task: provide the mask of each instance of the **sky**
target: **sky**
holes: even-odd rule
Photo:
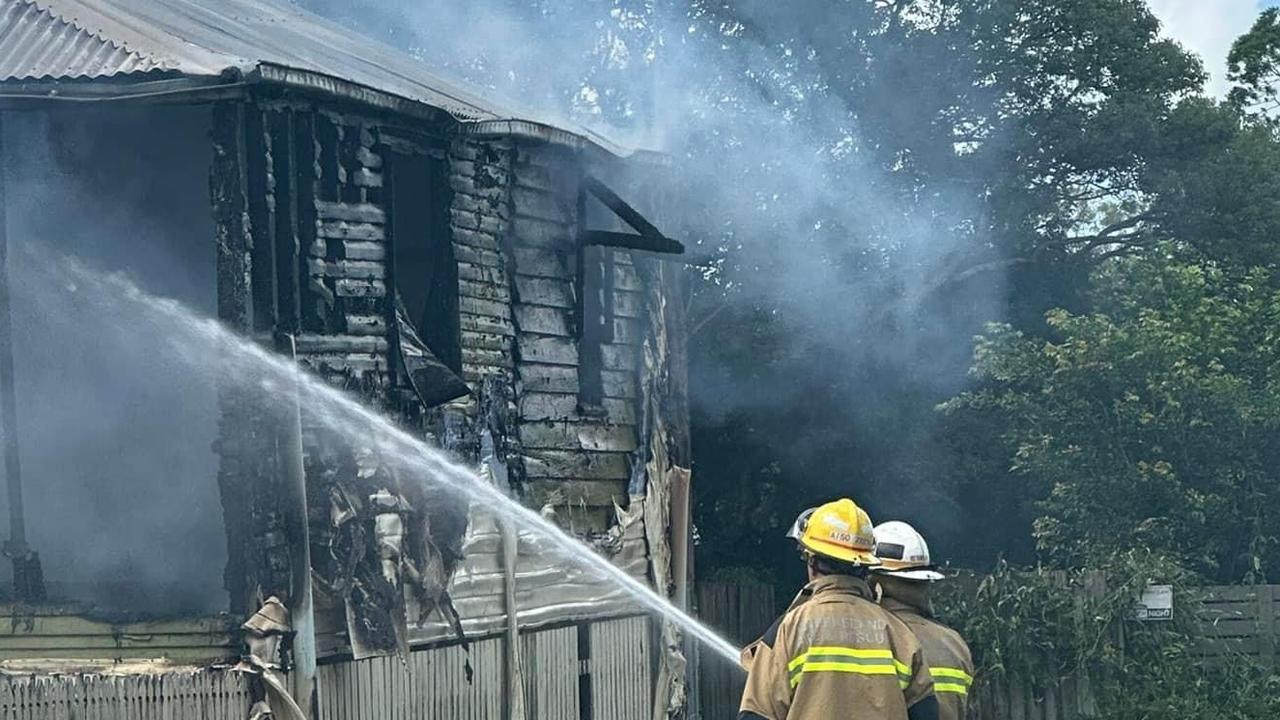
[[[1150,5],[1164,25],[1165,33],[1202,58],[1210,75],[1207,91],[1216,96],[1222,96],[1227,88],[1225,76],[1226,68],[1225,60],[1234,39],[1248,30],[1262,8],[1280,4],[1280,0],[1149,0]]]

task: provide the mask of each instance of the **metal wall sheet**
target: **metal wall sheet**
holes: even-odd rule
[[[580,667],[578,649],[579,626],[569,626],[524,635],[522,639],[522,655],[527,714],[530,719],[561,720],[576,720],[580,717],[579,696]]]
[[[516,575],[518,623],[522,630],[562,623],[635,614],[641,609],[617,584],[563,560],[558,552],[550,550],[530,533],[520,533]],[[491,515],[473,512],[463,547],[463,557],[450,582],[450,594],[463,621],[464,632],[469,636],[485,636],[501,633],[507,625],[503,593],[503,574],[498,554],[500,535]],[[647,565],[644,532],[639,511],[622,516],[616,553],[611,560],[633,577],[646,581]],[[438,611],[421,623],[412,622],[418,612],[410,601],[410,640],[415,643],[447,641],[455,636]],[[632,499],[633,510],[644,501]]]
[[[358,661],[347,661],[323,665],[319,669],[321,720],[504,720],[503,639],[494,638],[472,643],[469,657],[458,645],[411,652],[407,663],[397,656],[381,657]],[[474,672],[468,681],[466,667],[468,660]]]
[[[613,720],[650,720],[652,716],[653,682],[651,667],[651,635],[647,617],[634,617],[593,623],[589,626],[592,717]]]

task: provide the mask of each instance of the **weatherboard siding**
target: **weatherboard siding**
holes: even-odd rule
[[[498,375],[508,387],[514,383],[515,355],[514,343],[515,329],[512,317],[511,289],[507,270],[509,263],[503,252],[503,239],[508,231],[512,144],[499,141],[484,142],[458,138],[449,147],[449,186],[453,194],[449,216],[452,240],[459,281],[459,308],[464,379],[477,396],[486,377]],[[457,401],[453,405],[475,412],[476,406],[473,397]]]
[[[639,285],[627,251],[612,251],[615,269],[614,308],[622,308],[612,318],[614,341],[600,349],[604,398],[600,406],[584,412],[580,399],[585,348],[577,334],[579,281],[577,274],[578,232],[584,221],[578,199],[582,169],[580,158],[562,148],[524,143],[517,146],[512,186],[509,249],[514,270],[514,320],[517,347],[516,384],[521,423],[518,432],[522,445],[523,476],[527,479],[526,499],[531,505],[553,504],[590,529],[604,529],[611,521],[613,504],[625,505],[632,453],[637,445],[636,418],[637,361],[640,338],[636,321],[623,315],[639,308]]]

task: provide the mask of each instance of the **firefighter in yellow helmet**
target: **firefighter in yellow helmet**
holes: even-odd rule
[[[805,523],[798,540],[810,580],[796,602],[754,645],[754,654],[743,662],[749,669],[738,720],[835,720],[856,717],[860,720],[937,720],[937,703],[920,644],[904,623],[874,603],[866,577],[868,569],[877,565],[872,524],[866,512],[846,498],[816,507]]]
[[[908,523],[891,521],[875,527],[876,553],[882,564],[873,571],[872,580],[879,588],[882,606],[902,620],[915,634],[924,648],[924,655],[934,681],[934,689],[938,702],[940,720],[963,720],[967,715],[969,689],[973,681],[974,665],[969,647],[958,633],[933,619],[929,591],[931,584],[945,577],[933,569],[928,546],[923,537]]]

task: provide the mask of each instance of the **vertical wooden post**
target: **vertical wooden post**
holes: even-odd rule
[[[1275,586],[1269,585],[1259,585],[1255,587],[1257,605],[1257,638],[1260,663],[1273,670],[1276,666],[1276,627]]]
[[[26,552],[25,524],[16,414],[16,409],[10,299],[8,276],[7,199],[3,166],[0,166],[0,430],[3,434],[4,463],[9,503],[10,535],[6,553],[15,556]],[[3,143],[3,124],[0,120],[0,162],[5,158]]]
[[[214,243],[216,255],[217,311],[219,320],[235,330],[248,331],[251,318],[249,264],[249,223],[245,193],[244,104],[237,102],[219,102],[212,108],[212,161],[210,169],[210,197],[215,225]],[[256,608],[251,587],[252,569],[249,556],[251,525],[251,497],[255,468],[246,450],[251,441],[249,405],[241,392],[219,385],[218,479],[227,539],[228,560],[223,583],[230,596],[230,613],[242,617]]]
[[[291,672],[294,698],[307,717],[317,717],[315,703],[317,654],[311,571],[309,528],[301,424],[301,412],[297,386],[288,394],[280,445],[281,489],[281,508],[289,538],[291,577],[288,605],[293,633],[293,667]],[[280,350],[296,363],[296,343],[292,335],[282,335],[279,340]]]
[[[519,535],[510,518],[496,517],[500,530],[503,573],[504,607],[507,618],[504,672],[507,689],[506,720],[526,720],[527,714],[525,699],[525,679],[522,671],[520,637],[518,618],[518,606],[516,598],[516,578]]]
[[[45,599],[44,579],[38,555],[28,548],[25,530],[25,516],[16,405],[10,293],[8,270],[7,200],[3,166],[0,164],[0,432],[3,436],[3,450],[9,512],[10,534],[3,552],[12,560],[13,574],[13,594],[18,602],[38,602]],[[0,121],[0,162],[5,157],[3,143],[3,123]]]

